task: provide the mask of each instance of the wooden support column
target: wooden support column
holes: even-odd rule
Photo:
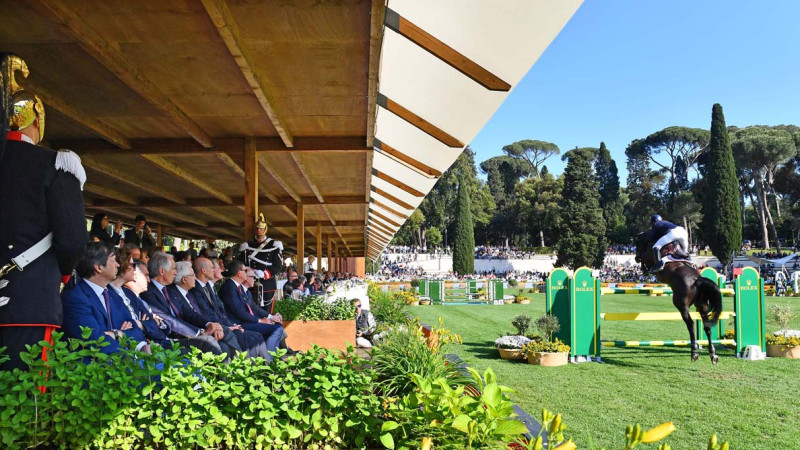
[[[321,223],[317,222],[316,239],[316,248],[317,270],[317,274],[321,273],[322,269],[322,228]]]
[[[157,227],[157,246],[163,246],[164,231],[163,226],[162,224],[158,224]]]
[[[258,196],[259,192],[258,173],[258,156],[256,150],[256,138],[248,137],[245,142],[244,160],[245,178],[245,201],[244,210],[245,214],[244,241],[246,242],[252,239],[255,235],[255,225],[258,215]]]
[[[338,251],[336,243],[335,242],[332,244],[333,248],[333,257],[332,262],[333,270],[334,272],[338,272]]]
[[[302,203],[298,203],[297,207],[297,265],[298,273],[302,273],[303,269],[304,260],[304,249],[305,245],[304,240],[305,235],[304,224],[304,207]]]
[[[327,244],[326,243],[327,253],[327,263],[328,271],[333,271],[332,256],[332,241],[331,236],[329,233],[326,238]]]

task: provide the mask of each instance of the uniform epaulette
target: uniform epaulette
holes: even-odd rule
[[[81,191],[83,187],[86,181],[86,174],[81,162],[80,156],[70,150],[62,149],[57,152],[55,164],[55,168],[69,173],[75,176],[79,180]]]

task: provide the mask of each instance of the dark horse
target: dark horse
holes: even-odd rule
[[[680,262],[668,262],[663,270],[657,273],[657,278],[660,282],[667,283],[673,290],[673,304],[678,310],[689,331],[691,346],[691,361],[696,361],[699,356],[699,348],[696,340],[694,323],[690,315],[690,306],[694,305],[702,319],[705,332],[708,339],[709,351],[712,363],[716,364],[718,360],[711,338],[711,328],[716,325],[722,310],[722,297],[718,286],[712,281],[701,276],[698,270],[688,264]],[[636,239],[636,262],[640,263],[645,274],[649,273],[650,268],[656,263],[652,248],[654,243],[649,232],[639,233]]]

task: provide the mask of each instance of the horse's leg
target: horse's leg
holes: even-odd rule
[[[708,339],[709,351],[710,356],[712,364],[717,364],[719,359],[715,352],[715,348],[712,342],[711,331],[711,326],[708,319],[708,309],[707,305],[704,305],[698,309],[702,319],[705,332]]]
[[[690,338],[691,352],[691,360],[696,361],[699,357],[699,350],[695,335],[694,326],[693,320],[691,318],[689,309],[685,306],[679,309],[681,316],[687,327],[689,334]]]

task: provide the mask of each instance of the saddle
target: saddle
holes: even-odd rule
[[[677,244],[677,241],[673,241],[668,244],[663,246],[660,250],[660,257],[668,256],[671,261],[676,262],[682,262],[687,263],[691,265],[690,256],[682,250],[681,246]]]

